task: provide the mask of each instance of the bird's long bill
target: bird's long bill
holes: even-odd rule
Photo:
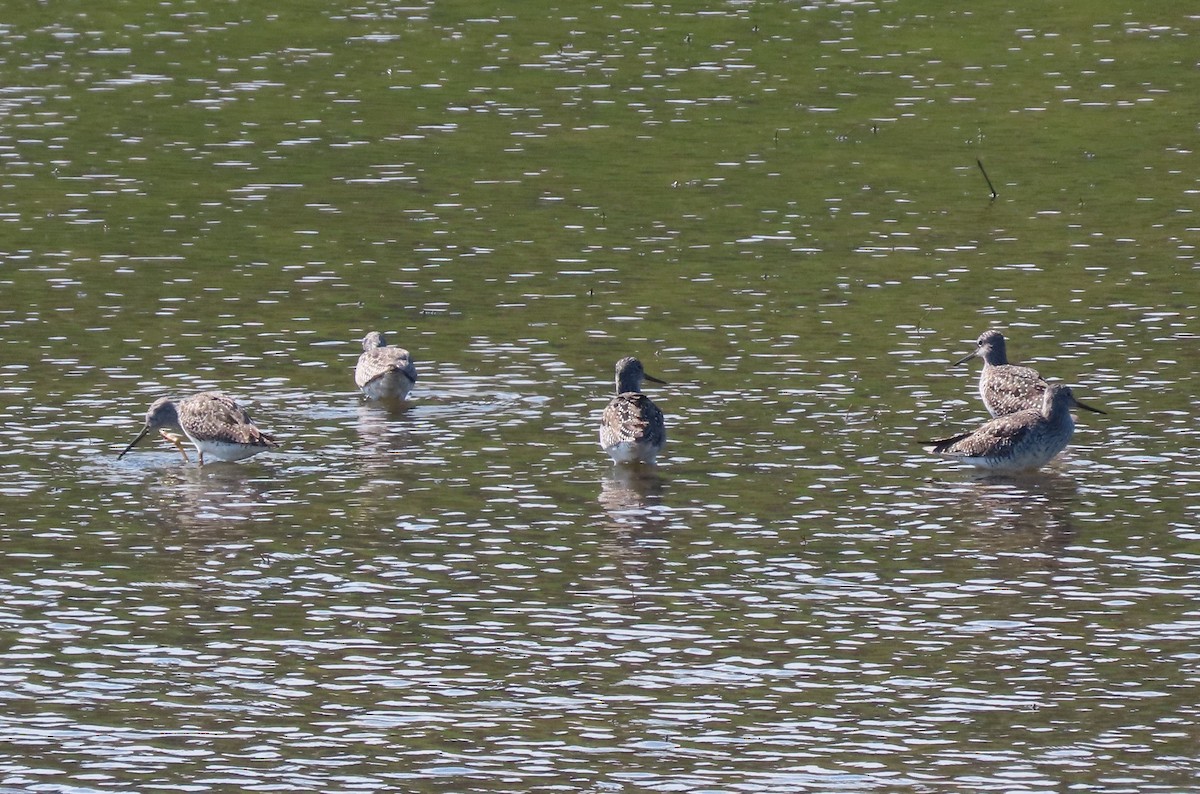
[[[643,376],[645,380],[658,384],[663,385],[669,385],[667,382],[660,379],[651,375],[647,374],[643,372]]]
[[[131,443],[127,446],[123,452],[118,455],[118,460],[127,453],[145,437],[149,433],[150,429],[148,424]]]
[[[959,366],[966,363],[972,359],[976,357],[978,350],[973,351],[964,357],[959,360],[955,361],[951,366]]]
[[[1077,399],[1073,399],[1073,403],[1075,407],[1099,414],[1106,414],[1106,412],[1081,402]]]

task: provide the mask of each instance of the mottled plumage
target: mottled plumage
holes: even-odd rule
[[[646,374],[640,360],[627,356],[616,363],[616,395],[609,403],[603,413],[599,434],[601,446],[617,464],[639,462],[653,464],[657,455],[665,445],[666,435],[663,413],[641,390],[643,380],[665,385],[664,381]]]
[[[1008,364],[1005,337],[998,330],[988,330],[978,337],[976,350],[954,363],[956,367],[978,356],[984,361],[979,381],[979,393],[986,409],[992,417],[1005,416],[1025,409],[1041,409],[1047,381],[1033,368]],[[1100,413],[1104,412],[1076,400],[1073,404],[1085,410]]]
[[[355,371],[355,380],[366,399],[404,401],[417,379],[417,371],[408,351],[398,347],[389,347],[382,333],[371,331],[362,340],[363,353],[359,357]]]
[[[155,401],[147,411],[144,428],[139,434],[117,458],[121,458],[153,430],[158,430],[161,436],[171,442],[188,461],[182,442],[184,437],[192,441],[198,452],[200,465],[204,465],[205,454],[222,461],[237,461],[278,446],[275,440],[255,427],[248,413],[229,396],[216,392],[204,392],[176,401],[164,397]]]
[[[1078,404],[1069,388],[1058,384],[1046,384],[1042,398],[1042,405],[1036,409],[1026,409],[992,419],[973,431],[934,441],[925,447],[926,451],[968,463],[979,468],[997,471],[1016,471],[1037,469],[1046,464],[1067,446],[1073,434],[1074,423],[1069,409]]]

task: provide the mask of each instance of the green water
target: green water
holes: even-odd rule
[[[544,9],[457,2],[402,5],[21,2],[0,21],[0,595],[0,787],[55,790],[746,791],[1161,791],[1193,787],[1197,773],[1196,361],[1196,13],[1185,3],[960,9],[929,2],[806,4],[570,4]],[[982,422],[972,367],[948,368],[990,326],[1004,329],[1011,353],[1109,412],[1081,417],[1071,449],[1037,476],[991,483],[921,453],[917,441]],[[233,393],[284,448],[241,464],[189,466],[157,440],[118,460],[154,398],[209,388]],[[596,427],[618,357],[634,354],[669,385],[649,392],[667,414],[669,441],[656,472],[614,471],[596,445]],[[351,377],[361,335],[376,328],[412,351],[421,373],[411,409],[396,414],[360,404]]]

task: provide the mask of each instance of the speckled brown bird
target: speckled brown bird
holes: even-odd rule
[[[635,357],[625,357],[616,363],[616,395],[604,410],[599,432],[600,445],[616,463],[653,463],[667,441],[663,412],[641,390],[643,380],[665,385],[664,381],[645,373],[642,363]]]
[[[983,366],[979,380],[979,393],[986,409],[992,417],[1003,416],[1027,409],[1041,409],[1047,381],[1036,370],[1029,367],[1010,364],[1007,359],[1005,337],[995,329],[983,332],[978,338],[976,349],[966,356],[955,362],[954,366],[961,365],[976,357],[983,359]],[[1074,406],[1096,413],[1105,413],[1075,399]]]
[[[400,401],[406,399],[418,377],[416,368],[408,351],[399,347],[387,346],[385,336],[373,330],[362,339],[363,352],[359,357],[355,371],[355,381],[366,399]]]
[[[248,413],[233,398],[218,392],[203,392],[175,401],[165,397],[157,400],[150,406],[145,418],[145,426],[139,434],[117,458],[123,457],[151,431],[156,430],[179,450],[185,461],[189,460],[182,442],[184,437],[192,442],[198,453],[200,466],[204,465],[206,454],[220,461],[237,461],[279,446],[273,437],[259,430],[253,423]]]
[[[1040,408],[1022,410],[992,419],[973,431],[931,442],[924,448],[927,452],[954,459],[988,471],[1007,472],[1038,469],[1065,449],[1073,435],[1074,422],[1069,409],[1079,405],[1070,388],[1057,384],[1046,384]]]

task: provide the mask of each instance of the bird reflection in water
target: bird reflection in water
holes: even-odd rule
[[[245,472],[233,467],[177,468],[166,474],[159,474],[156,486],[149,494],[160,504],[155,512],[147,511],[147,516],[158,515],[162,526],[187,528],[190,534],[227,533],[231,527],[267,519],[274,515],[277,508],[268,497],[268,488],[272,487],[272,478],[247,478]]]
[[[356,430],[362,443],[359,452],[370,457],[380,457],[397,455],[408,457],[413,451],[413,442],[410,432],[413,422],[407,406],[401,407],[382,401],[360,404],[357,408]]]
[[[1047,553],[1057,557],[1075,538],[1076,530],[1072,512],[1078,497],[1078,486],[1073,479],[1053,471],[1043,470],[1026,473],[982,476],[954,484],[938,483],[937,487],[949,498],[955,501],[955,512],[977,537],[987,537],[991,546],[1011,546],[1027,550],[1031,537],[1035,537]]]
[[[618,525],[639,524],[652,520],[655,507],[661,504],[661,498],[666,482],[656,469],[648,467],[636,467],[616,465],[609,470],[601,481],[601,489],[598,502],[612,521]],[[660,516],[656,524],[666,519]]]
[[[603,511],[602,527],[605,540],[601,543],[616,564],[627,587],[659,579],[660,555],[657,550],[665,534],[679,525],[679,513],[662,505],[668,482],[654,467],[619,465],[611,467],[601,479],[598,503]]]

